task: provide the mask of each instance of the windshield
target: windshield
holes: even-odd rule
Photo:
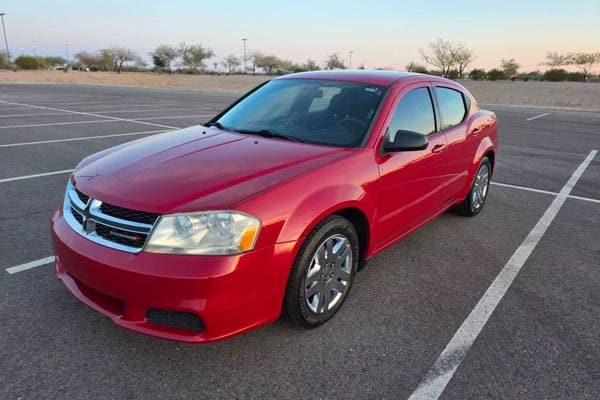
[[[219,125],[225,129],[250,134],[260,134],[303,142],[342,147],[357,147],[361,145],[385,91],[382,87],[363,84],[349,83],[330,80],[282,79],[271,81],[248,96],[218,119]]]

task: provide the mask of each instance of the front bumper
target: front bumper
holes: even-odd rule
[[[52,218],[52,236],[56,257],[56,275],[77,298],[94,309],[111,318],[117,325],[138,332],[167,339],[192,343],[208,342],[232,336],[273,321],[279,317],[288,276],[293,260],[292,251],[294,243],[285,243],[261,248],[237,256],[198,256],[143,253],[133,254],[119,251],[96,244],[79,235],[70,228],[62,216],[61,210],[56,210]],[[158,309],[192,314],[200,318],[203,328],[199,331],[164,326],[149,322],[147,318],[148,309]]]

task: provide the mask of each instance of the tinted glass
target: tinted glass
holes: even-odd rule
[[[418,88],[407,93],[400,99],[389,125],[389,130],[390,140],[393,141],[398,130],[403,130],[415,132],[425,135],[435,132],[435,119],[432,101],[429,92],[427,88]]]
[[[440,108],[440,112],[442,121],[442,129],[443,129],[457,125],[461,123],[466,113],[464,100],[461,92],[452,89],[439,87],[434,87]]]
[[[218,120],[227,129],[246,133],[266,130],[306,142],[342,147],[353,147],[360,146],[385,92],[383,88],[377,86],[328,80],[283,79],[271,81],[241,101]]]

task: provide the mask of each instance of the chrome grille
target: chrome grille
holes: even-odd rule
[[[149,235],[160,215],[127,209],[104,203],[100,200],[94,199],[78,190],[69,182],[63,208],[63,214],[66,221],[77,233],[90,240],[99,244],[115,249],[132,253],[136,253],[142,250]]]

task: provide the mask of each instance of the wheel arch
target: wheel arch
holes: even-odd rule
[[[491,149],[488,149],[483,155],[483,157],[488,157],[489,161],[490,159],[492,170],[492,175],[495,167],[495,151],[492,147]]]
[[[457,197],[458,198],[462,199],[467,196],[475,178],[475,176],[482,159],[487,156],[492,164],[492,173],[493,173],[495,162],[495,151],[494,144],[489,137],[486,137],[481,140],[472,160],[471,165],[468,172],[468,177],[465,186]]]
[[[294,250],[294,258],[298,256],[299,251],[306,238],[313,229],[322,221],[326,218],[332,215],[338,215],[343,217],[350,221],[354,226],[359,237],[360,255],[361,260],[368,257],[371,251],[372,244],[371,240],[372,236],[372,222],[374,219],[375,205],[368,201],[364,197],[360,200],[352,200],[344,201],[334,204],[318,213],[314,213],[310,218],[310,222],[304,226],[298,237]],[[289,234],[284,227],[281,238]],[[303,219],[307,216],[303,214],[302,218],[297,219],[292,217],[293,220]],[[365,197],[369,197],[365,192]]]
[[[360,259],[364,259],[370,242],[370,223],[365,213],[360,208],[354,207],[347,207],[335,211],[332,215],[338,215],[344,217],[352,223],[356,229],[359,241]]]

